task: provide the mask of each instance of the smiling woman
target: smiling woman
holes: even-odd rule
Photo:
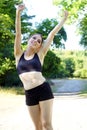
[[[16,62],[16,66],[20,80],[22,81],[24,87],[26,100],[26,104],[30,113],[32,120],[35,126],[35,130],[43,130],[41,129],[49,130],[53,130],[52,125],[52,113],[53,99],[54,97],[51,88],[49,84],[46,80],[42,73],[42,67],[44,60],[45,57],[53,40],[55,35],[62,27],[68,16],[68,12],[66,11],[64,12],[64,16],[60,23],[55,26],[52,31],[48,34],[47,38],[43,41],[41,34],[35,34],[31,36],[28,40],[28,44],[26,50],[24,51],[22,50],[21,45],[21,12],[25,9],[25,5],[23,4],[20,5],[19,4],[16,10],[16,23],[15,28],[16,26],[16,32],[14,48],[14,54]]]

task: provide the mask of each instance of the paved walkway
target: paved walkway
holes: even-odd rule
[[[85,85],[87,85],[87,79],[61,79],[63,80],[59,79],[61,80],[55,80],[55,79],[51,81],[54,83],[54,87],[58,88],[56,89],[57,95],[68,95],[77,94],[82,90],[83,90]]]
[[[72,96],[56,96],[54,100],[53,115],[53,124],[54,130],[87,130],[87,98],[82,98],[78,96],[74,95]],[[34,128],[30,117],[28,113],[27,109],[25,105],[25,100],[24,96],[7,95],[7,96],[0,94],[0,130],[34,130]]]

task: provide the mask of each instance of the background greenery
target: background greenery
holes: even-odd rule
[[[64,10],[68,10],[69,12],[69,14],[68,23],[71,24],[73,23],[76,24],[77,28],[79,34],[81,34],[81,39],[79,44],[84,46],[85,49],[87,49],[87,0],[53,0],[53,4],[57,6],[58,8],[58,5],[60,9]]]
[[[55,3],[57,4],[55,5],[60,4],[62,8],[69,10],[70,13],[72,17],[69,17],[69,24],[74,22],[77,20],[78,25],[77,27],[79,31],[77,32],[81,34],[81,40],[79,44],[84,46],[84,51],[65,51],[64,48],[65,48],[64,43],[67,39],[67,33],[64,27],[56,34],[51,48],[48,53],[45,59],[45,61],[43,67],[43,74],[47,79],[50,78],[63,78],[70,77],[87,78],[87,67],[86,69],[87,63],[87,58],[86,60],[87,53],[86,49],[87,45],[87,16],[85,12],[86,11],[84,11],[87,4],[86,0],[82,2],[79,2],[82,0],[66,0],[68,1],[59,0],[59,3]],[[18,76],[15,65],[15,61],[13,53],[15,34],[15,14],[16,10],[14,6],[14,5],[19,3],[22,1],[18,0],[0,0],[0,86],[21,86],[22,84]],[[36,16],[34,15],[31,16],[27,15],[27,9],[21,13],[22,17],[21,21],[22,25],[22,45],[23,49],[26,48],[27,38],[28,38],[30,34],[37,33],[37,32],[42,34],[44,39],[48,36],[47,35],[53,28],[58,22],[56,19],[45,19],[39,23],[36,24],[34,28],[31,20]],[[84,12],[83,16],[81,19],[79,16],[80,13],[83,13],[83,10]],[[79,5],[79,9],[78,6],[75,5]],[[73,16],[73,21],[72,19]]]

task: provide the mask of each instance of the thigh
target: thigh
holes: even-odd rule
[[[40,109],[39,105],[35,105],[31,106],[28,106],[29,113],[31,117],[33,122],[35,123],[33,124],[38,124],[36,123],[40,122]]]
[[[51,123],[52,119],[52,115],[53,107],[53,99],[48,99],[50,100],[40,101],[39,105],[40,103],[41,114],[41,118],[43,122],[46,122]]]

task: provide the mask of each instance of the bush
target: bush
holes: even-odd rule
[[[73,74],[75,77],[82,78],[87,78],[87,69],[83,69],[85,68],[81,69],[80,69],[74,72]]]
[[[48,51],[48,52],[45,58],[43,67],[43,71],[42,71],[44,76],[47,78],[56,78],[58,74],[58,68],[60,64],[60,58],[59,58],[55,55],[56,54],[51,51]]]

